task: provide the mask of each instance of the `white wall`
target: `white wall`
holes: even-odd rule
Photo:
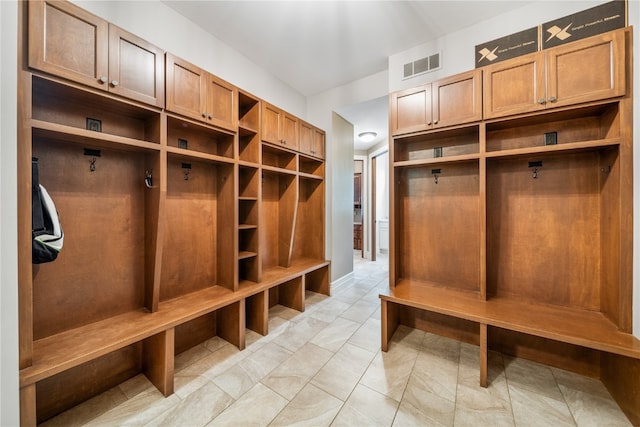
[[[332,141],[330,155],[331,160],[327,165],[330,170],[330,179],[328,183],[330,198],[330,222],[333,230],[331,244],[332,263],[331,268],[331,283],[353,272],[353,203],[354,195],[353,176],[354,170],[353,125],[337,114],[333,112],[331,129]]]
[[[79,6],[135,34],[165,50],[174,54],[226,80],[240,88],[253,94],[301,118],[306,117],[306,98],[247,58],[164,4],[156,1],[102,1],[72,0]]]
[[[0,243],[0,332],[0,426],[19,426],[18,350],[17,275],[17,170],[16,166],[17,152],[17,113],[16,109],[17,99],[17,3],[13,1],[0,1],[0,76]]]
[[[473,69],[475,65],[475,45],[482,43],[542,24],[551,20],[565,16],[609,1],[610,0],[588,1],[557,1],[543,0],[495,17],[464,29],[444,36],[432,42],[420,45],[406,51],[395,54],[389,57],[389,92],[415,87],[437,79]],[[441,69],[411,78],[403,80],[403,68],[404,64],[436,52],[441,52]],[[637,4],[638,0],[631,0]]]

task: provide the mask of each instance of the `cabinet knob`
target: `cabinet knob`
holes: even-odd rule
[[[112,80],[111,83],[111,84],[113,87],[117,87],[119,84],[120,83],[116,80]]]
[[[107,77],[103,76],[99,78],[99,82],[103,83],[103,84],[107,82],[108,81]]]
[[[430,121],[426,124],[428,125],[432,125],[432,122]]]
[[[206,113],[203,112],[202,115],[203,118],[206,118]]]
[[[438,120],[436,120],[432,123],[435,125],[438,124]]]
[[[210,120],[214,117],[210,114],[208,116],[209,121]]]
[[[538,103],[542,105],[546,104],[546,100],[544,98],[540,98],[538,101]]]
[[[548,98],[548,101],[551,102],[556,102],[557,100],[557,98],[553,96],[552,96]]]

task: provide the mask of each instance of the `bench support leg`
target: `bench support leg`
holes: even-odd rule
[[[480,323],[480,346],[479,344],[480,351],[480,387],[487,387],[488,360],[487,335],[487,324]]]
[[[164,396],[170,396],[174,391],[174,348],[175,330],[172,328],[147,338],[143,342],[143,356],[144,372],[147,377]]]
[[[388,351],[389,343],[398,326],[398,320],[397,305],[394,304],[385,300],[381,300],[381,331],[382,335],[381,340],[381,347],[382,351]]]
[[[240,350],[245,349],[245,327],[246,323],[245,304],[245,300],[241,298],[241,300],[224,307],[217,311],[217,326],[218,336],[224,339],[234,345]]]
[[[269,306],[268,289],[246,299],[247,324],[247,328],[252,330],[264,336],[268,334]]]

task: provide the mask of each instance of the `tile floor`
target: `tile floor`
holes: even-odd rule
[[[48,426],[157,426],[196,426],[215,425],[244,426],[369,426],[601,426],[631,425],[599,381],[524,360],[491,353],[489,360],[490,386],[485,389],[478,386],[478,347],[403,327],[397,331],[387,353],[380,352],[380,305],[377,291],[386,285],[388,273],[386,259],[373,263],[354,256],[354,279],[332,290],[332,298],[309,292],[304,314],[278,305],[270,311],[270,333],[264,337],[247,330],[247,349],[241,351],[219,338],[214,338],[176,357],[175,393],[165,399],[144,376],[140,375],[48,421]]]

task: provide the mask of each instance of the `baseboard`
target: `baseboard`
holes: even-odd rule
[[[331,283],[331,292],[333,295],[333,292],[351,280],[354,276],[354,272],[352,270],[351,272],[347,274],[332,282]]]

